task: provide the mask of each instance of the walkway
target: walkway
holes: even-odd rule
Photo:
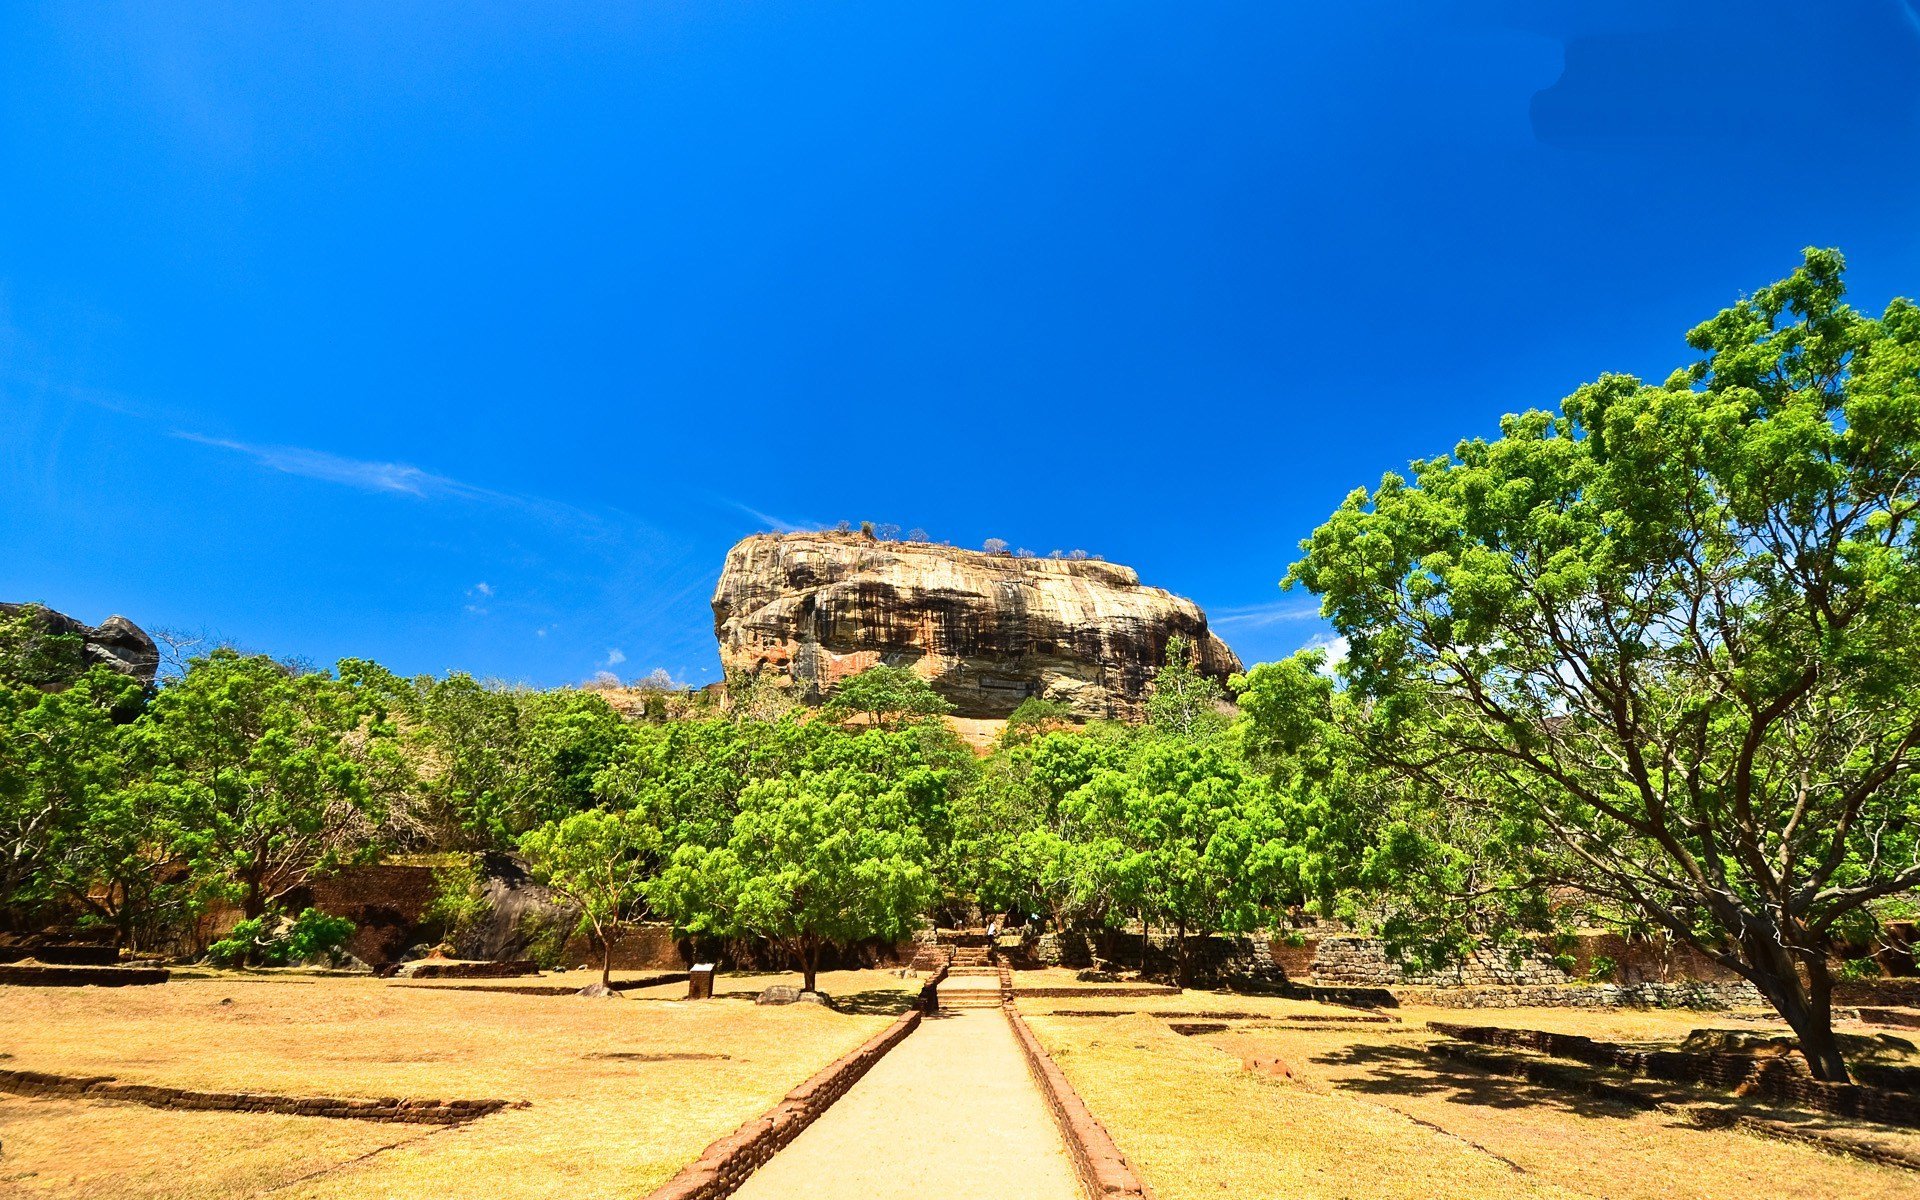
[[[1079,1200],[1079,1191],[1056,1125],[1031,1078],[1006,1019],[997,1007],[964,1010],[927,1018],[821,1117],[748,1179],[735,1195],[741,1200],[949,1200]]]

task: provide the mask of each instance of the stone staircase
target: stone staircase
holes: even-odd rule
[[[947,976],[938,988],[938,1004],[941,1009],[984,1008],[1000,1007],[1007,990],[1007,970],[991,963],[991,949],[984,939],[968,939],[942,944],[950,951]]]

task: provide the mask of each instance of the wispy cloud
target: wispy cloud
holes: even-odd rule
[[[792,521],[762,512],[738,501],[730,500],[722,500],[724,504],[749,516],[779,533],[789,533],[816,530],[820,528],[819,522],[802,520]]]
[[[177,430],[172,436],[195,443],[244,455],[270,470],[370,491],[403,494],[423,498],[441,495],[468,498],[509,498],[407,464],[354,459],[317,450],[298,447],[256,445]]]
[[[472,590],[482,596],[490,598],[494,595],[494,589],[487,581],[480,581],[474,585]]]
[[[623,650],[618,648],[610,648],[607,653],[607,657],[602,666],[610,668],[626,662],[627,657]]]
[[[1256,605],[1224,608],[1210,611],[1208,617],[1210,624],[1224,626],[1238,626],[1244,628],[1261,628],[1282,623],[1317,619],[1320,615],[1319,605],[1310,601],[1287,599]]]

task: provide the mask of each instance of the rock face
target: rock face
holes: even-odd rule
[[[713,601],[720,656],[728,676],[775,677],[809,702],[818,701],[839,680],[879,663],[910,666],[952,703],[959,717],[1003,718],[1029,696],[1062,702],[1082,717],[1138,718],[1169,638],[1179,634],[1198,650],[1200,670],[1220,679],[1241,668],[1233,652],[1208,630],[1206,617],[1195,604],[1161,589],[1143,586],[1132,569],[1103,561],[1027,558],[961,550],[942,545],[876,541],[858,534],[805,533],[749,536],[730,550]]]
[[[159,665],[158,647],[147,633],[128,619],[115,614],[95,628],[63,613],[42,606],[0,602],[0,617],[10,617],[29,609],[36,613],[45,634],[50,637],[76,637],[80,639],[80,657],[76,662],[51,665],[55,675],[39,682],[43,687],[63,687],[72,680],[64,675],[76,676],[94,665],[105,665],[148,685],[154,681]]]

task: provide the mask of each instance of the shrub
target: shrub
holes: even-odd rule
[[[208,947],[207,960],[215,965],[225,967],[254,966],[284,966],[291,962],[335,961],[356,928],[352,921],[309,907],[291,921],[273,909],[259,917],[237,923],[228,934]]]
[[[477,858],[470,856],[461,862],[434,869],[435,895],[423,914],[424,921],[439,925],[442,939],[457,943],[486,916],[491,908],[482,888],[482,875]]]
[[[1619,965],[1613,957],[1606,955],[1595,955],[1589,964],[1588,977],[1589,982],[1598,983],[1611,982],[1615,976]]]
[[[306,962],[324,959],[330,962],[338,959],[357,926],[351,921],[310,907],[302,912],[284,932],[287,961]]]

